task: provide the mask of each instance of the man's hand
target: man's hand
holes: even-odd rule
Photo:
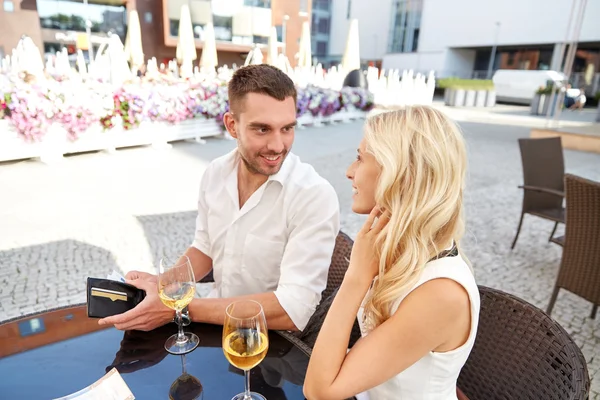
[[[140,274],[137,279],[128,280],[125,282],[147,292],[144,300],[133,309],[121,314],[104,318],[98,321],[99,325],[113,325],[120,330],[135,330],[148,331],[172,321],[175,313],[174,310],[170,309],[163,304],[158,295],[158,290],[156,280],[156,276],[141,272],[133,271],[127,274],[128,278],[132,274]]]
[[[140,271],[134,271],[136,270],[132,271],[129,271],[125,276],[126,279],[132,281],[130,280],[135,280],[140,279],[148,281],[153,282],[156,284],[158,279],[156,275]]]

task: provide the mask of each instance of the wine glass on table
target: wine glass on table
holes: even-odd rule
[[[187,256],[183,256],[175,262],[163,257],[160,261],[158,281],[158,290],[161,301],[168,307],[176,311],[176,321],[178,325],[178,333],[169,337],[165,343],[165,348],[169,353],[177,355],[185,354],[191,352],[198,346],[199,340],[198,336],[193,333],[184,333],[182,322],[182,311],[192,300],[195,293],[196,285],[193,270],[190,262]]]
[[[250,391],[250,370],[259,364],[265,357],[269,346],[267,326],[263,309],[259,302],[249,300],[242,300],[230,304],[227,308],[223,331],[223,350],[226,358],[233,366],[244,371],[245,379],[245,391],[235,396],[232,400],[266,400],[264,396]]]

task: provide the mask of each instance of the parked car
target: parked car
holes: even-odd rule
[[[562,84],[564,80],[564,75],[559,72],[548,70],[497,70],[493,77],[493,81],[495,88],[497,101],[525,104],[529,105],[533,99],[537,90],[541,87],[545,87],[549,81]]]

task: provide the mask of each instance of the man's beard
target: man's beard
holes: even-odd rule
[[[282,153],[276,154],[272,153],[266,154],[262,153],[258,153],[253,157],[251,161],[247,158],[243,151],[239,151],[241,159],[246,167],[250,173],[268,176],[274,175],[279,172],[284,161],[289,152],[286,148]],[[275,170],[266,170],[260,167],[259,162],[260,156],[281,156],[281,160],[277,169]]]

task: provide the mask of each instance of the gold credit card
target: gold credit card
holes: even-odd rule
[[[97,297],[103,297],[111,299],[113,301],[127,301],[127,294],[123,292],[116,291],[105,289],[91,287],[91,295]]]

